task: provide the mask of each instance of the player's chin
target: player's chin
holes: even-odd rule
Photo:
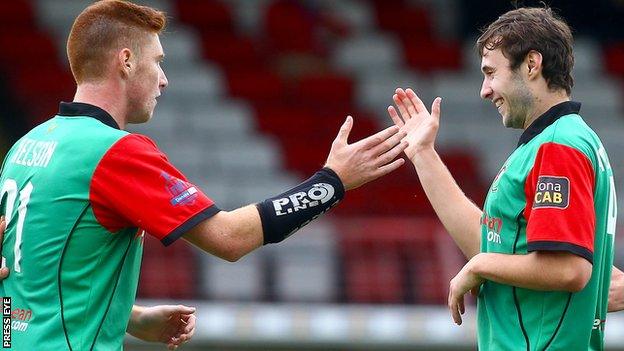
[[[139,123],[144,123],[150,121],[153,116],[155,110],[156,104],[156,100],[154,100],[153,104],[150,104],[146,110],[141,113],[138,117],[140,121]]]
[[[142,124],[147,122],[151,119],[153,114],[153,110],[143,113],[139,114],[135,114],[132,119],[127,122],[130,124]]]

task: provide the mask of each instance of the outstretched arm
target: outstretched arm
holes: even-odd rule
[[[264,244],[279,242],[336,205],[346,191],[356,188],[393,171],[403,164],[404,160],[400,158],[395,160],[405,149],[407,143],[401,141],[405,135],[397,126],[390,127],[355,143],[349,144],[347,140],[353,124],[353,119],[349,116],[342,126],[332,146],[324,168],[312,177],[296,187],[256,205],[250,205],[231,211],[221,211],[210,218],[201,222],[186,233],[183,238],[205,251],[229,261],[235,261]]]
[[[423,188],[438,217],[457,245],[468,259],[480,252],[480,219],[483,213],[473,202],[466,197],[440,158],[434,147],[440,120],[440,112],[441,98],[435,98],[430,113],[412,89],[397,89],[393,99],[399,112],[391,105],[388,109],[390,116],[396,125],[408,134],[405,139],[408,143],[405,153],[413,164]]]

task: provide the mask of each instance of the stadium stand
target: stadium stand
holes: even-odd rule
[[[353,140],[389,125],[385,110],[395,87],[408,86],[422,92],[427,101],[443,95],[443,121],[438,141],[445,161],[469,197],[482,204],[485,188],[515,144],[519,133],[502,129],[496,111],[477,97],[481,79],[471,37],[441,35],[434,1],[255,1],[151,0],[142,2],[168,11],[173,22],[161,39],[167,56],[164,66],[170,83],[150,124],[132,129],[151,136],[176,164],[225,210],[254,202],[292,186],[322,165],[332,139],[346,114],[352,114],[356,120]],[[151,239],[146,239],[140,295],[144,297],[258,301],[312,301],[362,303],[433,304],[445,302],[447,281],[462,263],[461,255],[447,239],[428,202],[410,165],[364,189],[352,191],[337,210],[281,246],[264,248],[233,265],[199,253],[182,242],[165,249]],[[54,113],[58,100],[70,100],[74,86],[65,63],[64,42],[75,15],[90,2],[85,0],[0,1],[0,48],[19,48],[0,58],[0,71],[31,126]],[[600,43],[590,37],[581,37],[576,44],[576,85],[574,98],[584,102],[582,111],[612,151],[624,147],[624,132],[621,79],[624,74],[624,46],[620,43]],[[624,173],[624,154],[611,152],[616,175]],[[615,178],[621,190],[624,178]]]

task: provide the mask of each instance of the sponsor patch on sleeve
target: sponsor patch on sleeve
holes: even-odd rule
[[[541,208],[560,208],[564,209],[568,207],[569,203],[570,185],[569,179],[565,177],[555,176],[539,176],[535,191],[535,195],[532,209]]]

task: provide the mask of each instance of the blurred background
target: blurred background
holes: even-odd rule
[[[130,130],[151,136],[177,166],[225,210],[256,202],[296,185],[323,165],[332,141],[347,113],[355,117],[353,141],[390,125],[386,110],[395,87],[413,87],[428,106],[437,95],[443,98],[438,150],[465,193],[480,206],[491,181],[515,145],[521,132],[504,129],[495,108],[478,97],[482,79],[474,43],[479,29],[515,5],[508,1],[428,0],[220,0],[136,0],[167,12],[171,22],[161,38],[166,55],[164,66],[170,84],[159,102],[153,120]],[[468,350],[475,349],[474,310],[468,310],[464,326],[454,326],[445,305],[449,281],[466,262],[434,215],[412,167],[407,163],[400,171],[349,193],[339,207],[281,244],[265,247],[233,264],[205,255],[181,240],[167,248],[147,237],[138,299],[144,304],[184,302],[198,307],[198,332],[186,349],[245,350]],[[0,157],[28,129],[56,114],[59,101],[72,101],[75,86],[67,65],[65,42],[74,17],[91,2],[82,0],[2,0],[0,10]],[[581,114],[600,135],[611,159],[620,201],[624,192],[624,85],[624,0],[546,1],[568,20],[575,33],[574,99],[583,103]],[[606,340],[611,350],[624,349],[624,314],[609,315]],[[127,350],[165,349],[128,337]],[[624,268],[624,241],[617,241],[616,265]],[[535,5],[539,2],[525,1],[518,4]]]

